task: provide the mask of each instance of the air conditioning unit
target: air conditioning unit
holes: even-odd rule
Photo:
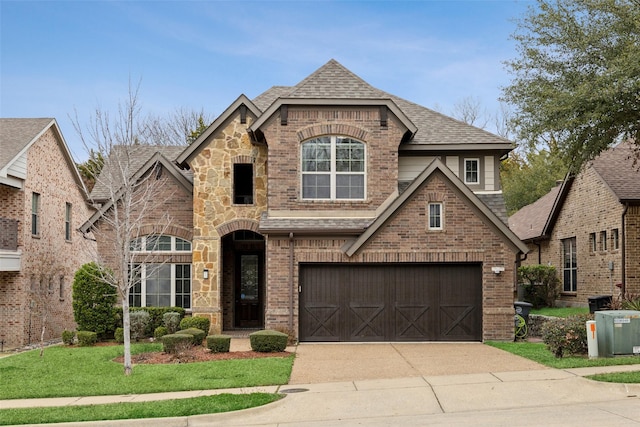
[[[610,357],[626,355],[640,355],[640,311],[624,310],[611,310],[607,311],[595,311],[595,317],[597,334],[598,350],[599,357]]]

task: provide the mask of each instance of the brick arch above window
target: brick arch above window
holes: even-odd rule
[[[365,129],[350,124],[332,123],[326,123],[324,124],[318,124],[307,127],[297,131],[297,136],[300,142],[319,136],[326,135],[341,135],[351,137],[365,142],[369,137],[369,131]]]
[[[258,230],[259,226],[259,222],[254,220],[248,219],[234,219],[223,224],[217,227],[216,229],[220,237],[227,235],[235,231],[244,230],[249,230],[259,234]]]
[[[140,228],[140,236],[153,235],[167,235],[177,237],[189,241],[193,241],[193,230],[180,226],[176,225],[172,225],[166,226],[155,224],[151,224],[149,225],[145,225]]]
[[[430,202],[441,202],[445,200],[447,195],[443,192],[428,192],[427,195],[427,200]]]

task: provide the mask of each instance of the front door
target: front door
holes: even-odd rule
[[[263,326],[262,311],[262,296],[263,280],[264,262],[262,254],[258,253],[241,253],[237,255],[236,272],[235,299],[235,326],[241,328],[259,328]]]

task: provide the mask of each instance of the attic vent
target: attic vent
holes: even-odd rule
[[[281,124],[282,126],[286,126],[288,121],[288,106],[286,105],[282,105],[280,108],[280,114]]]
[[[386,106],[381,106],[380,109],[380,126],[383,127],[387,127],[388,125],[388,110]]]

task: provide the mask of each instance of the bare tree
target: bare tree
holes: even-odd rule
[[[94,196],[99,191],[101,204],[91,220],[92,224],[91,230],[97,242],[99,265],[103,266],[98,279],[114,287],[122,304],[124,337],[124,371],[127,376],[132,373],[129,298],[132,287],[139,283],[139,266],[152,258],[153,254],[136,252],[136,243],[147,231],[142,229],[150,224],[154,225],[154,232],[160,234],[170,225],[171,221],[162,206],[172,195],[166,191],[166,175],[162,173],[162,156],[158,154],[151,156],[141,156],[140,150],[150,147],[140,144],[140,136],[149,123],[139,119],[138,88],[130,87],[126,103],[119,105],[116,118],[112,120],[107,112],[97,109],[86,129],[80,125],[76,115],[74,126],[87,151],[94,150],[103,156],[104,164],[99,174],[95,178]]]
[[[463,98],[454,104],[452,115],[455,118],[465,123],[484,129],[487,125],[489,121],[489,116],[485,108],[482,107],[482,103],[478,97],[468,96]]]
[[[150,116],[146,119],[140,135],[141,139],[144,143],[155,145],[188,145],[193,142],[202,131],[212,123],[213,118],[203,110],[197,111],[184,108],[178,108],[166,117]]]

